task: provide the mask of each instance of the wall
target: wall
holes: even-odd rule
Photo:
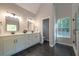
[[[5,29],[5,17],[4,16],[7,11],[11,13],[12,11],[12,13],[16,13],[16,15],[21,17],[20,24],[20,30],[17,32],[22,32],[25,28],[26,30],[26,26],[27,24],[26,23],[27,17],[33,17],[34,20],[35,14],[32,13],[16,5],[11,3],[11,4],[4,3],[6,4],[3,3],[1,4],[0,5],[0,21],[2,21],[1,29],[2,28],[1,30],[3,35],[5,33],[9,33],[10,32],[6,32]]]
[[[67,4],[62,3],[58,4],[60,3],[56,4],[53,5],[55,5],[56,15],[56,22],[58,18],[59,19],[65,17],[70,17],[71,19],[70,19],[72,23],[72,5],[72,4],[65,3]],[[57,42],[63,44],[72,46],[72,40],[73,42],[72,37],[72,36],[71,34],[71,38],[57,38]],[[71,28],[70,31],[72,30]],[[72,32],[70,33],[72,34]]]
[[[39,12],[36,17],[36,21],[38,22],[39,30],[41,33],[41,37],[42,35],[43,36],[42,32],[43,34],[43,29],[42,25],[43,27],[42,21],[43,19],[48,18],[49,18],[49,45],[52,47],[54,44],[54,22],[55,16],[55,12],[53,4],[49,3],[40,4],[42,5],[40,8]],[[41,39],[41,43],[43,43],[43,39]],[[42,38],[43,38],[44,37],[42,37]]]
[[[53,5],[55,5],[56,15],[57,20],[59,18],[67,17],[71,17],[72,19],[72,4],[66,3],[58,3]]]

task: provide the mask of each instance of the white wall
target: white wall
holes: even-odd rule
[[[55,5],[56,14],[56,18],[60,18],[67,17],[71,17],[72,19],[72,4],[66,3],[58,3],[53,5]]]
[[[27,24],[26,23],[27,17],[33,17],[34,19],[35,15],[34,14],[16,5],[11,3],[12,4],[3,3],[5,4],[1,3],[3,4],[0,4],[0,21],[2,21],[2,26],[1,24],[2,30],[1,29],[3,35],[5,33],[9,33],[10,32],[6,32],[5,27],[5,22],[6,24],[5,17],[4,16],[7,11],[11,13],[15,13],[16,15],[21,17],[22,18],[20,22],[20,29],[21,30],[17,31],[22,33],[25,28],[26,30],[26,26]]]
[[[50,41],[49,45],[52,46],[54,45],[54,24],[55,12],[53,4],[49,3],[45,3],[44,5],[43,3],[39,11],[39,12],[36,17],[36,19],[38,23],[39,29],[41,33],[42,36],[43,34],[42,35],[43,31],[43,27],[42,29],[43,24],[42,26],[42,20],[49,17],[49,43]],[[43,42],[43,41],[44,40],[40,41]]]
[[[64,17],[70,17],[71,19],[70,19],[72,23],[72,5],[72,4],[65,3],[67,4],[63,3],[58,4],[60,3],[56,4],[53,5],[55,5],[56,15],[56,20]],[[63,44],[72,46],[73,42],[72,44],[73,39],[72,41],[72,36],[71,34],[71,38],[57,38],[57,42]],[[70,31],[72,30],[71,28]],[[71,33],[72,35],[72,32]]]

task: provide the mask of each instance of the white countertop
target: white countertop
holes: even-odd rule
[[[0,34],[0,37],[4,36],[8,36],[19,35],[29,34],[33,34],[38,33],[40,32],[30,33],[32,32],[29,32],[25,33],[21,33],[9,34],[11,33],[7,34]]]

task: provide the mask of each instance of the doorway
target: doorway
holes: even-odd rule
[[[69,17],[62,17],[64,18],[59,18],[57,21],[55,27],[56,25],[56,36],[55,34],[56,38],[56,43],[62,44],[70,46],[72,45],[71,32],[71,18]]]
[[[47,19],[43,19],[43,41],[45,42],[49,42],[49,18],[45,18]]]

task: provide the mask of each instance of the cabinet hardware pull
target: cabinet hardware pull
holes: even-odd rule
[[[17,44],[17,39],[16,42]]]
[[[15,44],[15,39],[14,42]]]
[[[14,43],[17,43],[17,40],[14,40]]]

